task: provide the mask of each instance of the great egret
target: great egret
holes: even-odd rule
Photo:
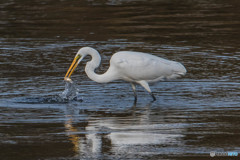
[[[85,56],[89,55],[92,57],[91,61],[87,62],[85,69],[86,74],[90,79],[99,83],[107,83],[116,80],[124,80],[131,83],[132,88],[134,93],[135,101],[137,101],[136,86],[134,85],[139,84],[149,92],[155,102],[156,99],[150,88],[148,83],[155,82],[165,79],[170,79],[179,77],[186,74],[186,69],[181,63],[164,59],[150,54],[140,52],[126,51],[117,52],[111,57],[109,69],[103,74],[97,74],[94,72],[96,68],[98,68],[101,62],[101,58],[97,50],[90,47],[82,47],[77,53],[72,63],[65,76],[64,81],[71,81],[70,77],[75,69]]]

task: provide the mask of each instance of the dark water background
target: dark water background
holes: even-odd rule
[[[53,160],[60,159],[181,159],[209,159],[210,151],[220,152],[229,151],[235,151],[240,153],[240,61],[240,2],[236,0],[83,0],[79,1],[55,0],[0,0],[0,7],[0,159],[24,160],[41,159]],[[161,82],[151,87],[157,98],[157,102],[151,103],[151,98],[141,87],[137,87],[139,99],[137,104],[133,106],[133,95],[130,85],[121,81],[105,84],[98,84],[88,79],[84,71],[86,61],[79,66],[72,77],[79,91],[78,100],[67,102],[59,101],[57,95],[63,92],[65,84],[63,78],[76,52],[83,46],[89,46],[95,48],[102,54],[102,65],[97,72],[102,73],[107,70],[112,53],[122,50],[128,50],[148,52],[158,56],[183,63],[188,71],[186,76],[177,80]],[[231,157],[214,157],[218,159]]]

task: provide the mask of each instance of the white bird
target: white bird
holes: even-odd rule
[[[182,76],[186,74],[186,69],[181,63],[169,60],[164,59],[150,54],[140,52],[126,51],[121,51],[116,53],[111,57],[109,69],[103,74],[96,74],[94,69],[98,68],[101,62],[101,58],[98,51],[90,47],[82,47],[77,53],[72,63],[65,76],[64,81],[71,81],[70,77],[75,69],[82,60],[88,55],[92,57],[91,61],[87,62],[85,69],[86,74],[90,79],[99,83],[107,83],[116,80],[123,80],[131,83],[134,94],[135,100],[135,104],[137,100],[136,88],[136,84],[139,84],[149,92],[155,102],[156,99],[150,88],[148,83],[157,82],[164,79],[169,79],[176,78]]]

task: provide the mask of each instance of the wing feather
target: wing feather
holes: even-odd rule
[[[123,51],[122,52],[118,52],[113,55],[110,61],[111,65],[112,65],[117,69],[119,74],[121,75],[123,79],[131,81],[136,81],[145,80],[150,82],[155,81],[157,81],[166,78],[173,78],[178,77],[180,72],[178,72],[179,64],[181,65],[180,63],[168,60],[152,55],[139,52],[135,52]]]

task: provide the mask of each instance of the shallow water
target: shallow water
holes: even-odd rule
[[[45,0],[41,1],[37,0],[30,1],[2,0],[0,4],[0,83],[1,87],[0,98],[0,159],[46,159],[50,160],[61,159],[185,159],[208,159],[210,151],[220,152],[235,151],[240,153],[240,137],[239,133],[240,113],[240,80],[240,54],[239,43],[240,23],[239,2],[234,0],[205,0],[201,1],[187,0],[178,1],[160,0],[101,0],[65,1]],[[74,95],[67,95],[63,78],[78,49],[84,46],[89,46],[95,48],[102,54],[102,65],[96,72],[101,73],[106,71],[109,65],[109,59],[113,53],[122,50],[128,50],[148,52],[161,57],[181,62],[188,70],[187,75],[179,79],[160,82],[151,86],[157,98],[157,102],[151,103],[151,97],[139,86],[137,87],[138,95],[138,103],[133,105],[134,99],[130,84],[119,81],[107,84],[99,84],[88,79],[84,71],[84,66],[88,58],[80,65],[71,77],[76,86]],[[232,157],[216,157],[227,159]]]

